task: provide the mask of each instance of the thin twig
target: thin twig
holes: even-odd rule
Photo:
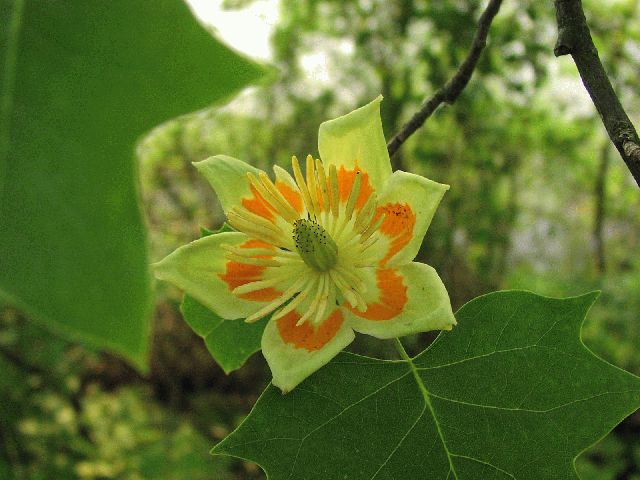
[[[558,38],[554,50],[555,56],[571,55],[577,67],[583,83],[591,98],[599,114],[611,140],[617,149],[637,183],[640,187],[640,142],[636,131],[620,102],[608,78],[592,39],[582,6],[581,0],[554,0],[558,30]]]
[[[491,24],[501,5],[502,0],[491,0],[479,19],[477,29],[469,53],[452,78],[431,97],[425,100],[418,111],[412,117],[392,138],[386,146],[391,157],[399,148],[417,129],[421,127],[424,123],[441,104],[445,102],[451,104],[456,100],[468,83],[475,69],[485,45]]]

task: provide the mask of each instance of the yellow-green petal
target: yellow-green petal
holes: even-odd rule
[[[250,183],[247,178],[247,173],[250,172],[257,176],[261,171],[245,162],[229,156],[223,155],[216,155],[199,162],[195,162],[194,165],[205,177],[215,191],[225,213],[230,211],[232,208],[241,206],[242,199],[252,197]]]
[[[339,308],[327,313],[325,320],[315,328],[308,322],[296,327],[296,320],[301,317],[301,313],[294,311],[282,318],[270,320],[263,334],[262,341],[262,352],[270,367],[273,378],[273,384],[279,388],[285,393],[289,392],[305,379],[326,364],[343,349],[352,342],[355,336],[352,330],[344,320],[345,311]]]
[[[434,330],[450,330],[456,323],[447,291],[436,271],[430,266],[422,263],[413,262],[394,269],[384,269],[366,279],[367,285],[366,299],[368,306],[367,311],[361,312],[350,308],[346,323],[356,331],[362,333],[385,339]]]
[[[387,181],[378,198],[378,212],[388,211],[391,218],[380,226],[380,240],[375,247],[378,252],[382,253],[386,266],[398,266],[412,261],[416,256],[420,248],[424,236],[431,222],[435,212],[449,186],[433,181],[421,176],[397,170]],[[401,220],[398,214],[406,215],[405,225],[401,226],[397,223]]]
[[[227,261],[222,245],[239,246],[249,238],[244,234],[239,232],[227,232],[211,235],[197,240],[179,248],[159,262],[152,266],[156,277],[161,280],[167,281],[187,293],[225,319],[234,319],[245,318],[261,309],[267,303],[244,299],[232,294],[228,284],[220,276],[225,274]]]
[[[391,165],[384,136],[380,115],[380,104],[382,97],[380,96],[370,103],[341,117],[322,123],[319,129],[318,145],[321,158],[327,168],[333,163],[338,168],[343,165],[347,170],[353,170],[357,166],[368,174],[372,185],[376,190],[380,189],[386,180],[391,174]]]

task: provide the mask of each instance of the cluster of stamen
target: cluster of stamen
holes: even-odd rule
[[[270,220],[241,207],[237,207],[228,212],[228,221],[236,229],[269,245],[257,248],[225,246],[228,259],[235,262],[265,267],[262,277],[233,289],[233,293],[239,295],[284,285],[289,285],[280,295],[245,321],[252,322],[272,313],[272,318],[278,319],[296,309],[304,312],[298,321],[298,326],[309,320],[313,326],[318,326],[335,307],[345,301],[358,310],[365,311],[367,307],[364,297],[366,289],[362,269],[375,266],[376,259],[370,248],[378,239],[377,231],[384,218],[377,214],[377,200],[375,191],[371,192],[362,206],[357,207],[363,186],[362,173],[357,169],[347,198],[341,197],[338,171],[332,163],[326,171],[321,161],[309,155],[306,160],[306,174],[304,177],[297,158],[292,156],[293,176],[276,166],[277,178],[301,194],[304,207],[302,213],[296,210],[264,172],[257,175],[248,172],[247,178],[253,188],[263,199],[274,218]]]

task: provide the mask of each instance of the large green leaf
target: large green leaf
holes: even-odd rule
[[[181,0],[0,0],[0,241],[0,296],[47,326],[100,347],[109,347],[143,365],[147,347],[148,317],[151,307],[145,236],[138,201],[133,153],[136,138],[160,122],[221,100],[264,73],[259,67],[241,58],[212,38],[196,21]]]
[[[286,396],[270,385],[242,425],[214,448],[213,453],[235,456],[255,461],[268,472],[270,480],[298,479],[403,480],[437,479],[442,480],[516,479],[547,480],[577,479],[573,463],[578,454],[609,432],[616,424],[640,406],[640,379],[599,359],[583,345],[578,334],[585,315],[595,298],[594,294],[561,300],[512,291],[486,295],[468,303],[456,314],[459,325],[450,332],[443,332],[432,346],[415,358],[405,361],[383,361],[344,353]]]

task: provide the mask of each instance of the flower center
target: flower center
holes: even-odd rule
[[[293,231],[293,238],[298,252],[305,263],[309,266],[320,272],[325,272],[331,269],[337,263],[337,246],[335,242],[323,227],[313,220],[303,219],[299,219],[295,221]]]
[[[297,322],[298,326],[308,322],[317,327],[335,306],[346,302],[361,312],[368,310],[365,295],[367,286],[363,278],[363,268],[377,268],[380,259],[377,253],[370,249],[379,239],[378,231],[387,215],[380,215],[376,193],[368,183],[368,175],[356,166],[351,170],[331,164],[326,170],[321,160],[308,155],[306,159],[306,175],[303,175],[297,157],[292,157],[293,177],[281,169],[276,171],[275,183],[263,172],[246,174],[254,196],[243,199],[242,204],[227,212],[228,221],[237,230],[262,243],[254,248],[225,246],[227,259],[241,265],[259,268],[259,273],[242,275],[245,282],[231,291],[239,296],[274,288],[280,294],[255,313],[246,318],[246,322],[254,322],[269,314],[277,321],[294,310],[304,312]],[[314,269],[315,274],[309,275],[308,268]]]

